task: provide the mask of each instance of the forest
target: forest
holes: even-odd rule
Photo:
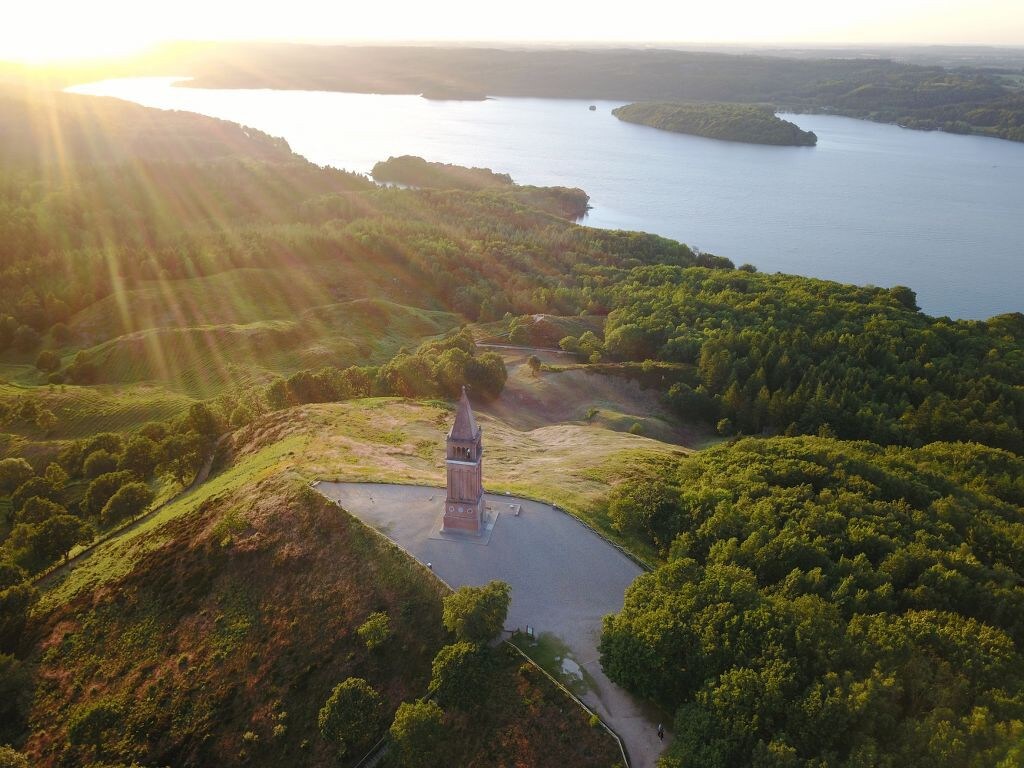
[[[296,693],[304,680],[320,689],[338,682],[313,656],[320,653],[375,679],[395,705],[429,677],[430,656],[444,643],[439,627],[420,633],[415,618],[442,609],[404,559],[385,553],[295,483],[296,419],[327,423],[331,413],[314,404],[368,399],[375,412],[451,397],[467,382],[483,400],[500,394],[508,376],[502,358],[478,344],[483,335],[536,344],[529,329],[574,329],[559,340],[573,367],[637,380],[655,391],[683,422],[715,429],[720,443],[693,453],[638,451],[595,511],[623,541],[652,554],[653,569],[630,588],[623,611],[605,621],[601,662],[616,681],[675,715],[675,741],[665,766],[1011,766],[1022,760],[1024,603],[1024,315],[964,321],[924,315],[911,288],[856,286],[758,271],[650,234],[589,229],[573,223],[586,192],[505,185],[481,190],[380,188],[363,176],[315,167],[274,138],[227,123],[75,95],[3,90],[0,190],[0,738],[54,765],[104,755],[105,717],[129,717],[134,730],[106,746],[125,762],[147,749],[170,760],[248,756],[254,764],[271,765],[277,743],[319,765],[333,758],[312,730],[318,707]],[[101,560],[119,579],[64,601],[37,578],[78,547],[125,526],[179,493],[208,459],[222,474],[196,496],[194,512],[131,549],[135,571]],[[297,624],[286,591],[306,613],[344,604],[348,614],[332,615],[330,642],[307,631],[292,645],[279,630]],[[402,640],[376,656],[350,629],[386,607]],[[238,591],[239,576],[260,572],[276,600],[262,608]],[[408,679],[388,679],[389,664],[409,670]],[[308,546],[323,537],[344,556]],[[258,691],[238,684],[251,676],[267,684]],[[230,718],[238,738],[216,728]],[[353,416],[351,433],[372,431]],[[258,708],[249,725],[234,716]],[[618,478],[604,465],[591,474]]]
[[[692,383],[681,382],[667,395],[687,417],[715,420],[721,434],[824,434],[888,444],[919,445],[936,440],[972,441],[1024,454],[1024,315],[1016,313],[993,317],[986,321],[960,321],[926,316],[917,309],[914,291],[901,285],[890,288],[861,287],[780,274],[761,274],[748,267],[732,270],[654,266],[635,268],[626,273],[596,268],[583,280],[592,290],[612,284],[604,341],[595,347],[613,359],[640,361],[650,359],[695,365]]]
[[[686,104],[653,102],[631,104],[616,108],[611,112],[618,119],[659,129],[728,141],[783,146],[814,146],[818,142],[814,132],[804,131],[791,122],[779,118],[771,108],[752,105],[728,104]]]
[[[741,440],[638,475],[616,490],[610,510],[619,526],[640,528],[666,551],[665,563],[630,586],[622,613],[606,618],[601,643],[602,665],[612,679],[676,712],[675,739],[662,765],[725,768],[729,766],[1013,766],[1024,756],[1024,663],[1020,651],[1024,633],[1021,577],[1024,572],[1024,464],[1019,456],[971,444],[934,443],[915,450],[806,437]]]

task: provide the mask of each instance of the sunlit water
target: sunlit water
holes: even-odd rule
[[[390,155],[415,154],[430,160],[493,168],[525,184],[579,186],[589,192],[593,208],[584,224],[654,232],[759,268],[863,284],[912,286],[928,313],[975,319],[1023,309],[1024,265],[1024,145],[1000,140],[915,131],[841,117],[814,115],[785,116],[820,137],[815,148],[769,147],[722,142],[659,131],[618,121],[609,113],[619,103],[570,100],[503,98],[479,102],[429,101],[419,97],[299,91],[197,89],[173,86],[174,78],[146,78],[93,83],[69,89],[78,93],[115,96],[153,107],[187,110],[235,121],[286,139],[294,150],[316,163],[363,172]]]

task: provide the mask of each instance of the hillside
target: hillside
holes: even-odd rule
[[[383,694],[388,719],[400,702],[421,696],[429,683],[431,659],[446,640],[440,621],[442,587],[425,571],[352,518],[307,489],[290,471],[267,467],[265,452],[241,458],[217,482],[218,492],[191,499],[161,525],[117,548],[119,567],[34,619],[27,632],[38,668],[26,750],[40,766],[83,761],[88,757],[187,766],[242,760],[251,765],[278,765],[285,758],[311,765],[337,765],[335,748],[317,732],[317,712],[336,683],[350,676],[363,677]],[[491,699],[504,702],[469,727],[453,715],[453,748],[466,766],[484,758],[490,765],[514,764],[557,765],[569,755],[575,764],[602,766],[614,761],[615,743],[586,726],[583,710],[558,702],[562,695],[542,677],[518,675],[519,661],[493,671]],[[370,652],[354,630],[374,611],[386,612],[392,634],[381,648]],[[92,745],[75,740],[75,719],[102,709],[114,713]],[[569,749],[556,734],[572,730],[582,737]],[[538,709],[557,714],[557,721],[538,719]],[[111,558],[97,554],[89,563]]]
[[[448,639],[436,621],[441,590],[429,574],[307,489],[313,479],[439,484],[452,399],[467,385],[485,432],[487,489],[555,503],[658,569],[632,587],[625,611],[606,625],[605,670],[621,684],[679,714],[669,765],[765,765],[1007,765],[1020,734],[1021,459],[1024,449],[1024,317],[1014,313],[979,322],[924,316],[910,287],[854,286],[754,270],[649,234],[588,229],[572,222],[565,191],[505,185],[496,190],[380,189],[364,178],[308,164],[275,141],[211,120],[25,92],[29,112],[53,110],[57,139],[44,137],[45,119],[12,130],[0,169],[0,583],[0,736],[44,766],[137,761],[143,765],[331,764],[337,753],[318,735],[317,714],[334,685],[349,675],[367,678],[391,712],[424,692],[432,657]],[[480,715],[493,737],[476,739],[467,716],[447,712],[465,765],[608,765],[614,761],[574,706],[504,658],[495,668],[493,707]],[[377,652],[359,641],[358,627],[376,611],[387,611],[395,632]],[[102,137],[171,132],[182,132],[181,150],[149,155],[163,138],[110,147]],[[64,130],[75,162],[58,153]],[[95,544],[69,567],[60,562]]]
[[[707,104],[684,104],[660,102],[632,103],[615,109],[611,113],[620,120],[669,131],[728,141],[781,146],[814,146],[817,142],[816,135],[776,116],[773,109],[751,105]]]

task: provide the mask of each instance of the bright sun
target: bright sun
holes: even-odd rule
[[[134,19],[113,13],[89,13],[90,3],[60,4],[57,8],[52,4],[39,3],[35,4],[23,3],[21,8],[6,10],[4,22],[0,29],[0,59],[14,60],[33,63],[42,63],[119,56],[140,51],[156,41],[156,37],[140,33],[140,25],[133,23]]]

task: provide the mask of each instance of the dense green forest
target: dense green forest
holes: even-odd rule
[[[748,269],[718,270],[657,266],[636,268],[625,274],[596,269],[589,280],[593,288],[613,284],[603,345],[593,346],[614,359],[687,363],[697,367],[691,383],[679,383],[668,395],[681,412],[692,418],[719,419],[721,433],[828,434],[892,444],[918,445],[935,440],[965,440],[1024,453],[1024,315],[1016,313],[979,321],[955,321],[920,314],[911,289],[859,287],[781,274],[765,275]],[[570,349],[578,340],[568,339]]]
[[[631,104],[613,109],[612,114],[621,120],[670,131],[729,141],[785,146],[814,146],[817,142],[816,135],[776,116],[772,108],[753,105],[731,104],[684,104],[665,102],[646,102]]]
[[[667,552],[667,562],[629,588],[622,613],[606,619],[601,644],[603,668],[618,682],[676,712],[674,741],[663,765],[724,768],[731,766],[1014,766],[1024,757],[1024,661],[1019,650],[1024,639],[1024,461],[1006,452],[968,444],[936,443],[914,450],[816,438],[743,440],[637,476],[615,492],[610,511],[620,526],[640,528]]]
[[[121,74],[166,73],[169,61],[196,78],[190,86],[226,88],[255,87],[337,90],[350,92],[415,94],[435,90],[476,99],[479,95],[618,100],[622,101],[731,102],[743,104],[770,104],[778,110],[833,113],[922,129],[986,135],[1024,142],[1024,96],[1016,68],[921,65],[838,53],[832,58],[805,58],[649,49],[553,50],[405,47],[343,47],[240,44],[233,46],[179,46],[127,64]]]
[[[501,392],[507,378],[503,361],[476,343],[482,336],[564,347],[567,366],[630,378],[656,390],[684,423],[709,423],[724,437],[755,435],[683,458],[630,453],[631,477],[614,488],[601,509],[612,529],[658,556],[659,569],[639,580],[604,633],[604,666],[619,682],[678,714],[669,766],[1012,765],[1022,733],[1021,683],[1024,406],[1024,317],[1014,313],[979,322],[925,316],[908,287],[859,287],[794,276],[766,275],[654,235],[589,229],[572,223],[584,192],[503,185],[492,189],[383,189],[361,176],[315,167],[269,136],[219,121],[64,94],[7,90],[0,117],[0,418],[0,735],[48,765],[104,758],[104,745],[71,734],[68,716],[97,718],[98,740],[112,729],[103,717],[128,717],[133,730],[110,744],[109,758],[233,759],[243,747],[254,764],[273,764],[276,743],[297,761],[326,765],[332,757],[313,729],[315,706],[295,693],[305,683],[326,692],[350,668],[380,683],[391,705],[411,696],[443,638],[415,632],[416,611],[439,611],[400,558],[384,557],[314,500],[288,474],[305,445],[288,431],[295,419],[328,419],[315,404],[370,397],[448,398],[467,382],[482,401]],[[210,457],[222,474],[165,533],[136,541],[130,567],[100,560],[118,579],[69,601],[32,578],[96,535],[118,529],[182,489]],[[285,641],[291,622],[342,603],[335,645]],[[348,631],[382,608],[392,612],[402,644],[374,656]],[[243,574],[288,572],[266,605],[238,591]],[[377,434],[388,449],[394,433],[354,419],[347,429]],[[386,660],[406,663],[408,678],[390,679]],[[309,546],[319,537],[340,544],[335,552]],[[399,404],[369,401],[380,413]],[[262,687],[242,690],[247,673]]]

